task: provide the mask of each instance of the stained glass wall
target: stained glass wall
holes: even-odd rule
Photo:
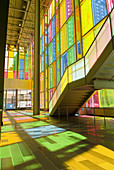
[[[108,89],[104,89],[102,90],[96,91],[90,98],[86,104],[86,107],[114,107],[114,90]]]
[[[16,79],[17,78],[21,79],[30,80],[31,78],[31,55],[29,51],[31,50],[31,49],[23,47],[19,47],[19,60],[17,54],[17,49],[12,45],[6,45],[5,59],[5,63],[4,76],[6,78]]]
[[[40,47],[41,55],[41,72],[40,76],[41,80],[41,108],[45,108],[44,104],[46,101],[50,101],[67,67],[71,65],[77,61],[81,64],[84,62],[80,60],[83,56],[84,57],[103,24],[108,16],[108,14],[112,9],[114,5],[113,0],[52,0],[41,22],[41,34],[40,32],[41,38],[41,49]],[[73,80],[73,75],[70,81],[71,83]],[[71,70],[72,75],[74,70]],[[49,104],[46,104],[47,109]],[[71,68],[74,69],[74,67]],[[48,93],[47,91],[48,88]]]

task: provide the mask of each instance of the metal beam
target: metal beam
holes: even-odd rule
[[[26,11],[18,8],[10,7],[9,8],[9,9],[14,10],[20,12],[26,13],[27,12],[30,14],[34,15],[34,12]]]
[[[21,21],[29,22],[30,23],[34,23],[34,21],[30,20],[23,20],[23,19],[10,16],[7,18],[9,19]]]
[[[97,89],[114,89],[114,81],[100,80],[95,80],[94,83],[94,88]]]

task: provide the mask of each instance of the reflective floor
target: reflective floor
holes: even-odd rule
[[[13,169],[22,170],[37,170],[41,169],[46,170],[55,170],[57,169],[62,170],[66,169],[71,170],[104,170],[114,170],[114,151],[113,153],[114,145],[114,118],[108,117],[96,117],[84,115],[79,117],[73,116],[75,117],[60,118],[50,118],[48,112],[41,111],[40,115],[33,116],[32,111],[17,111],[8,111],[7,113],[3,112],[3,121],[4,125],[1,129],[0,138],[0,170],[15,170]]]

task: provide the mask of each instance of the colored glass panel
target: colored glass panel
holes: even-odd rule
[[[61,58],[61,75],[62,77],[67,67],[67,53],[66,53],[62,55]]]
[[[82,35],[83,35],[87,32],[93,27],[93,23],[92,10],[91,0],[85,0],[85,1],[81,3],[81,15],[82,29]]]
[[[56,87],[56,62],[53,62],[53,87]]]
[[[73,24],[73,16],[71,16],[66,25],[67,25],[67,48],[68,48],[74,44],[74,37]]]
[[[61,28],[64,23],[65,23],[66,19],[66,2],[67,1],[63,0],[60,5],[60,26]]]
[[[76,12],[76,36],[77,44],[76,42],[77,46],[77,60],[81,58],[82,58],[82,50],[81,37],[81,24],[80,17],[79,4],[79,0],[75,0]]]
[[[48,53],[49,55],[48,54],[49,62],[49,66],[53,61],[53,49],[52,51],[53,47],[52,42],[51,42],[48,47],[49,51]]]
[[[110,13],[110,12],[114,6],[114,0],[106,0],[107,4],[108,13]]]
[[[114,107],[114,90],[105,89],[103,90],[99,90],[98,94],[99,92],[99,103],[100,107]]]
[[[94,35],[93,30],[87,34],[83,39],[83,47],[84,55],[85,55],[90,46],[94,39]]]
[[[57,62],[57,86],[60,80],[60,59],[58,57]]]
[[[55,37],[52,41],[52,49],[53,61],[54,62],[56,58],[55,53]]]
[[[52,19],[52,40],[55,36],[55,14]]]
[[[43,71],[40,75],[40,90],[41,92],[44,91],[44,73]]]
[[[67,37],[66,24],[61,28],[60,34],[61,42],[61,54],[63,54],[67,49]]]
[[[99,21],[100,21],[107,15],[106,2],[105,0],[92,0],[92,4],[93,16],[93,20],[95,26]]]
[[[72,4],[72,0],[66,0],[66,18],[67,20],[72,13],[73,9]]]
[[[58,4],[58,0],[56,0],[56,34],[59,30],[59,11]]]
[[[59,53],[59,42],[60,44],[59,39],[59,33],[57,33],[56,36],[56,54],[57,58],[58,58],[60,54]]]
[[[49,67],[49,89],[53,87],[53,66],[51,64]]]
[[[76,60],[75,46],[71,47],[67,52],[67,54],[68,66],[75,62]]]
[[[20,72],[19,73],[19,79],[24,79],[24,72],[22,71]]]

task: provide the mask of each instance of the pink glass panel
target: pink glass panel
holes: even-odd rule
[[[16,71],[13,71],[13,79],[16,79]]]
[[[25,72],[25,80],[28,80],[28,72]]]
[[[86,104],[87,107],[99,107],[99,103],[98,90],[89,100]]]
[[[5,71],[4,74],[4,78],[7,78],[7,71]]]
[[[114,6],[114,0],[106,0],[107,4],[108,13],[110,13],[110,12]]]
[[[50,101],[53,95],[53,89],[50,89],[49,92],[49,101]]]
[[[52,38],[52,20],[49,25],[49,44],[51,42]]]

